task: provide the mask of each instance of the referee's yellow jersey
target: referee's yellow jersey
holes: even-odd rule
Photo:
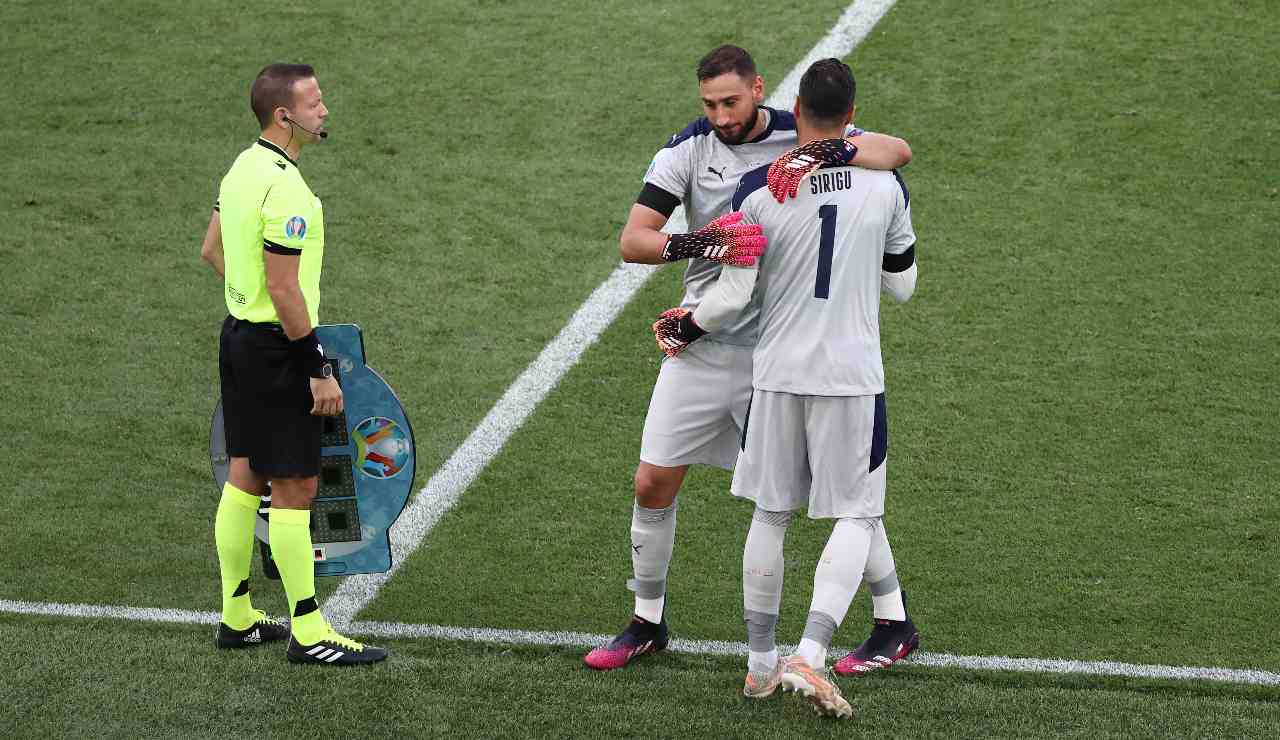
[[[306,302],[312,326],[318,325],[319,289],[324,245],[322,201],[308,188],[295,162],[280,147],[259,138],[256,143],[240,154],[221,182],[217,206],[220,216],[225,268],[225,298],[229,313],[236,318],[254,322],[280,322],[266,287],[264,251],[300,256],[299,283]]]

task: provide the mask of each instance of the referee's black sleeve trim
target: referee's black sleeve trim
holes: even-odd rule
[[[650,208],[669,218],[680,203],[680,198],[651,183],[646,182],[642,190],[636,199],[636,203]]]
[[[882,270],[891,273],[900,273],[910,268],[915,263],[915,243],[913,243],[907,250],[900,254],[893,254],[885,253],[882,262]]]
[[[269,240],[264,239],[263,247],[264,251],[270,252],[274,254],[289,256],[297,256],[302,254],[302,250],[288,247],[278,244]]]

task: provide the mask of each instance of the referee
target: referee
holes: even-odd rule
[[[303,147],[326,138],[327,109],[311,65],[273,64],[263,68],[252,85],[250,103],[262,131],[256,142],[240,154],[224,177],[202,246],[202,257],[223,279],[228,316],[222,324],[219,352],[220,382],[230,467],[215,519],[215,536],[222,581],[222,612],[215,643],[221,648],[243,648],[290,637],[286,655],[291,662],[342,665],[374,663],[386,658],[386,651],[339,635],[323,618],[315,597],[309,510],[317,490],[323,417],[342,413],[344,397],[312,329],[317,323],[324,240],[322,204],[304,180],[296,162]],[[270,482],[269,539],[292,614],[289,626],[252,607],[248,580],[259,500]]]

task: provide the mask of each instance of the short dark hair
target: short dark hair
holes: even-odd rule
[[[798,96],[800,106],[807,116],[819,123],[838,123],[852,108],[855,100],[856,84],[851,68],[838,59],[828,58],[814,62],[801,78]]]
[[[292,107],[294,96],[293,86],[298,81],[315,77],[315,71],[311,65],[297,64],[275,63],[266,66],[259,72],[251,88],[251,108],[262,128],[266,128],[271,120],[273,111],[278,107]]]
[[[745,80],[753,80],[757,74],[755,63],[749,53],[740,47],[732,45],[723,45],[707,53],[697,64],[697,78],[699,82],[714,78],[731,72],[737,74]]]

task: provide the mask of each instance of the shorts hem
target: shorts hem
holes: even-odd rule
[[[876,514],[870,514],[863,512],[847,514],[823,513],[817,513],[809,512],[806,517],[812,520],[827,519],[878,519],[883,518],[884,514],[883,512]]]
[[[735,488],[730,491],[734,497],[753,502],[759,507],[764,500],[764,508],[769,511],[805,511],[807,518],[812,520],[825,519],[869,519],[884,518],[884,508],[878,513],[869,513],[865,510],[860,510],[850,513],[832,513],[812,510],[807,496],[802,500],[796,500],[790,509],[776,497],[763,496],[759,491],[745,491]],[[780,506],[784,508],[774,508]]]
[[[270,479],[303,479],[317,477],[320,471],[320,466],[318,460],[315,464],[299,463],[259,463],[250,458],[249,468],[255,473]]]
[[[696,456],[679,457],[662,459],[641,454],[639,460],[644,463],[659,467],[672,468],[690,465],[701,465],[718,468],[729,471],[734,470],[734,463],[725,464],[721,462],[715,462]]]

